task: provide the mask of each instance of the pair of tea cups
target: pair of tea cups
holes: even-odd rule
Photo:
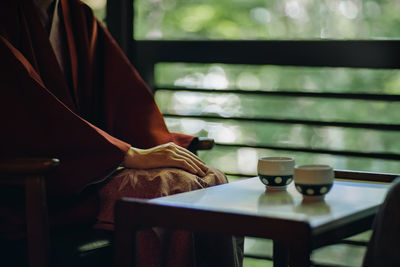
[[[293,158],[287,157],[261,157],[258,161],[257,171],[261,182],[267,187],[267,190],[286,190],[286,187],[294,180],[296,190],[302,194],[305,198],[322,199],[324,198],[325,194],[329,192],[332,186],[334,178],[334,172],[332,167],[328,165],[305,165],[295,166],[295,162]]]

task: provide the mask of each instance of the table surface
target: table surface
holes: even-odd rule
[[[149,202],[168,206],[181,207],[211,211],[250,215],[278,219],[282,219],[291,221],[306,222],[312,228],[317,228],[333,222],[342,220],[359,213],[375,213],[378,207],[383,201],[389,187],[387,184],[360,183],[356,182],[335,181],[331,190],[325,197],[324,201],[312,202],[304,202],[301,194],[296,191],[293,182],[289,185],[286,191],[274,191],[266,190],[264,186],[257,177],[208,188],[151,200]]]

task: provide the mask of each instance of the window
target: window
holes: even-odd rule
[[[217,146],[211,151],[200,154],[208,163],[234,176],[255,176],[257,157],[269,155],[294,155],[297,164],[321,163],[330,164],[335,168],[400,173],[400,155],[398,114],[400,77],[399,66],[392,51],[400,51],[398,13],[400,6],[396,1],[338,0],[321,1],[315,0],[254,0],[250,1],[224,0],[183,1],[179,0],[136,0],[135,5],[134,35],[136,51],[132,58],[144,77],[154,88],[157,101],[171,130],[215,138]],[[257,48],[258,55],[267,54],[275,59],[260,63],[241,55],[251,55],[249,48]],[[222,46],[237,52],[225,58],[216,51],[224,53],[223,49],[213,49]],[[231,40],[239,40],[244,49],[237,48],[239,43]],[[339,63],[334,62],[336,55],[341,58]],[[208,45],[210,56],[202,45]],[[203,49],[200,54],[195,48]],[[200,60],[205,56],[208,60]],[[228,59],[225,63],[221,58]]]

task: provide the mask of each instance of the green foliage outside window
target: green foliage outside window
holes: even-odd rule
[[[400,36],[400,2],[391,0],[245,0],[135,0],[136,7],[135,38],[140,39],[317,39],[322,38],[345,39],[396,38]]]
[[[400,114],[393,111],[400,110],[400,103],[396,102],[300,97],[239,95],[229,93],[223,94],[224,90],[234,88],[267,91],[288,90],[286,91],[374,93],[396,94],[399,86],[398,80],[399,70],[348,69],[344,68],[316,68],[294,67],[227,65],[218,64],[206,65],[197,64],[167,63],[157,65],[156,71],[157,83],[162,88],[176,87],[203,88],[213,88],[221,92],[217,94],[183,91],[157,90],[156,99],[163,112],[175,114],[218,115],[226,120],[168,119],[167,123],[172,130],[202,136],[214,138],[218,143],[236,143],[240,144],[322,149],[359,151],[363,152],[400,153],[399,133],[395,131],[385,131],[336,127],[318,127],[272,123],[254,123],[229,120],[230,117],[305,119],[326,121],[387,123],[397,124],[400,119]],[[257,156],[278,155],[295,156],[298,164],[320,163],[329,164],[339,169],[346,169],[391,172],[400,172],[399,162],[394,161],[305,153],[244,148],[240,149],[218,148],[200,155],[209,162],[231,173],[255,174]],[[234,164],[225,164],[230,161]]]

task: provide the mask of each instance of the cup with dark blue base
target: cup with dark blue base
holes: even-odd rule
[[[290,157],[263,157],[258,160],[257,170],[260,181],[266,186],[267,190],[277,190],[279,191],[286,190],[286,188],[293,180],[293,175],[295,163],[294,159]]]
[[[331,189],[333,184],[334,176],[334,171],[332,167],[328,165],[303,165],[299,166],[296,166],[294,170],[294,180],[297,191],[301,193],[304,201],[319,201],[323,200],[325,196]]]

